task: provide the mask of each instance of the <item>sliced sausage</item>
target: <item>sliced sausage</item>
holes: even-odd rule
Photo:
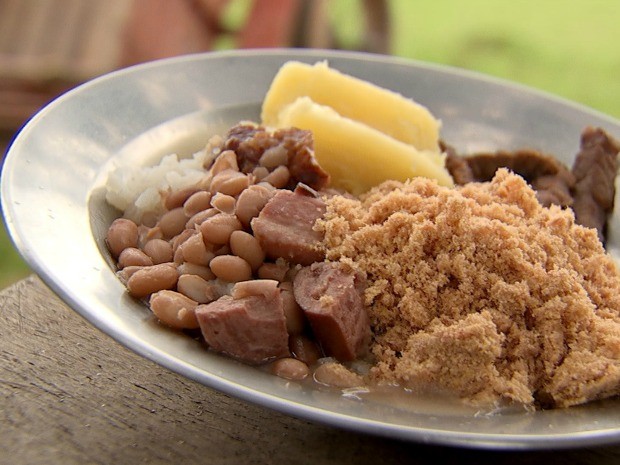
[[[341,361],[348,361],[353,360],[365,352],[370,339],[370,324],[367,312],[363,302],[363,292],[365,285],[363,277],[338,263],[328,262],[321,262],[302,269],[297,273],[294,282],[294,297],[304,311],[314,334],[326,354],[334,357]]]
[[[288,336],[282,301],[279,291],[274,285],[274,292],[268,297],[261,295],[251,295],[237,299],[227,296],[222,297],[216,301],[205,305],[199,305],[196,309],[195,313],[205,340],[212,349],[229,355],[250,364],[259,364],[277,358],[289,356],[288,341]]]
[[[252,220],[251,225],[255,236],[268,257],[273,259],[282,258],[290,262],[303,265],[307,265],[324,260],[324,253],[319,246],[323,235],[313,229],[315,221],[322,217],[326,210],[325,203],[320,199],[284,190],[280,190],[274,195],[261,211],[258,217]]]

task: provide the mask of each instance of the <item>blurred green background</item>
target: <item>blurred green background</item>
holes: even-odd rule
[[[391,28],[392,32],[391,51],[393,55],[470,69],[519,82],[581,103],[620,119],[620,50],[619,46],[620,0],[515,0],[511,1],[481,0],[440,0],[426,1],[392,0],[390,4]],[[358,0],[334,0],[329,5],[335,33],[342,47],[353,49],[363,35],[362,16]],[[28,269],[11,245],[3,226],[0,232],[0,289],[29,274]],[[241,18],[249,5],[249,1],[239,0],[231,4],[227,20],[233,23]],[[227,48],[225,41],[217,48]]]

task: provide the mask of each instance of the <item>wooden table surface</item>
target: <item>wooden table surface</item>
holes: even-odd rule
[[[472,450],[409,443],[340,430],[294,418],[234,399],[189,380],[136,355],[93,327],[64,305],[37,277],[32,276],[0,292],[0,464],[152,464],[169,463],[186,465],[197,463],[254,464],[379,464],[394,463],[439,464],[531,464],[535,463],[582,464],[620,464],[620,445],[572,450],[523,452]]]

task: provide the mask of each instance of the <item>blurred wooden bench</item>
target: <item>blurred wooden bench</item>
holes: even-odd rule
[[[118,62],[118,51],[121,47],[121,34],[124,22],[128,17],[133,0],[0,0],[0,143],[6,144],[14,132],[37,110],[56,96],[79,83],[115,68]]]
[[[328,12],[329,0],[257,0],[251,4],[243,25],[238,31],[228,31],[221,21],[232,0],[0,0],[0,157],[9,140],[22,124],[42,106],[63,92],[88,79],[124,66],[166,57],[212,50],[221,35],[232,35],[235,48],[291,47],[335,48]],[[359,48],[378,53],[389,53],[388,0],[361,0],[360,4],[365,15],[365,42]]]

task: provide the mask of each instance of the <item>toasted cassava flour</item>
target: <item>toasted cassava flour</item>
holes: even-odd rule
[[[443,187],[420,177],[404,184],[388,181],[355,200],[336,195],[329,200],[327,215],[315,226],[325,233],[324,246],[329,260],[345,262],[366,273],[369,285],[365,293],[374,336],[371,348],[376,362],[369,375],[374,382],[396,383],[415,389],[428,389],[455,394],[471,402],[485,404],[506,401],[534,405],[565,407],[620,393],[620,275],[611,257],[606,253],[595,231],[575,224],[572,212],[555,207],[545,208],[538,203],[534,192],[522,178],[501,168],[490,183],[473,183],[453,189]]]

